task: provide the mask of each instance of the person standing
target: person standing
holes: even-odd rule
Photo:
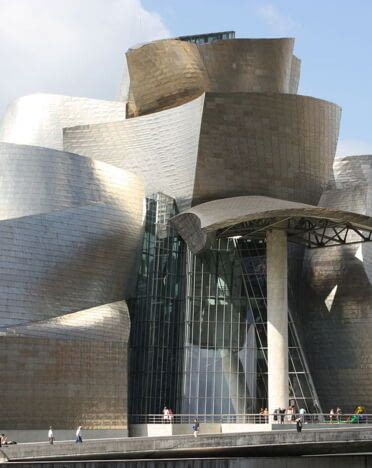
[[[76,432],[76,438],[75,443],[82,443],[83,439],[82,441],[82,435],[81,426],[79,426]]]
[[[342,422],[341,421],[341,419],[342,411],[340,407],[337,407],[336,412],[336,418],[338,423]]]
[[[54,435],[53,430],[51,425],[49,428],[48,434],[48,438],[49,444],[53,445],[54,443],[55,438]]]
[[[303,423],[305,422],[305,415],[306,411],[303,407],[301,408],[300,408],[299,412],[302,424]]]
[[[166,423],[169,421],[169,410],[165,405],[162,412],[163,412],[163,422]]]
[[[335,413],[333,408],[331,408],[329,415],[330,424],[331,423],[333,423],[333,421]]]
[[[296,429],[299,434],[302,430],[302,422],[300,417],[296,419]]]
[[[194,423],[192,427],[194,436],[195,438],[197,437],[199,433],[200,425],[197,419],[194,419]]]

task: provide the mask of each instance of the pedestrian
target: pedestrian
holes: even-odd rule
[[[292,406],[289,406],[287,410],[287,420],[290,424],[292,422],[293,410]]]
[[[83,442],[82,438],[82,435],[81,426],[79,426],[76,432],[76,438],[75,443],[81,443]]]
[[[302,430],[302,422],[300,417],[296,419],[296,429],[299,434]]]
[[[299,412],[302,424],[303,423],[305,422],[305,415],[306,411],[303,407],[301,408],[300,408]]]
[[[284,409],[279,409],[280,415],[280,423],[283,424],[284,424],[284,422],[286,410],[283,408]]]
[[[333,408],[331,408],[329,415],[329,419],[330,423],[333,423],[333,421],[335,413]]]
[[[197,419],[194,419],[194,422],[192,428],[195,439],[197,437],[199,433],[200,425]]]
[[[48,438],[49,444],[53,445],[55,439],[52,427],[51,425],[49,428],[48,434]]]
[[[169,410],[165,405],[162,412],[163,412],[163,423],[167,423],[169,420]]]
[[[340,407],[337,407],[336,412],[336,418],[338,423],[342,422],[341,421],[341,419],[342,411]]]
[[[173,422],[174,414],[172,410],[172,409],[169,408],[168,412],[168,416],[170,424],[174,423]]]

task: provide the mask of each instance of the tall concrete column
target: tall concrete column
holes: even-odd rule
[[[268,402],[270,415],[278,408],[287,408],[289,403],[288,368],[288,309],[287,286],[287,234],[285,230],[272,230],[267,232],[266,236],[267,254],[267,328],[268,350]]]

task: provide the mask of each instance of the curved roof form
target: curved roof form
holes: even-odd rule
[[[144,219],[144,188],[140,178],[124,170],[78,155],[45,148],[5,143],[0,143],[0,168],[1,172],[0,195],[3,203],[0,209],[0,277],[0,326],[11,326],[43,320],[127,298],[130,294],[135,282],[133,272],[136,268],[142,240]]]
[[[193,253],[198,253],[208,247],[209,241],[212,237],[254,236],[261,235],[269,228],[287,229],[289,235],[289,239],[302,243],[297,237],[310,227],[307,221],[313,222],[312,232],[318,229],[332,229],[337,227],[368,231],[369,238],[363,240],[371,240],[372,224],[372,217],[341,210],[335,210],[283,200],[260,196],[244,196],[217,200],[201,204],[185,211],[172,219],[174,226],[186,242]],[[318,247],[330,245],[336,245],[328,239],[329,235],[323,238],[323,245],[312,245],[313,241],[309,239],[309,247]],[[314,220],[324,220],[330,223],[319,227]],[[347,243],[347,239],[343,242],[339,232],[339,242],[337,242],[337,234],[333,242],[342,243]]]
[[[180,209],[185,209],[191,205],[197,159],[201,120],[204,106],[204,94],[198,98],[181,106],[155,113],[126,120],[100,124],[79,126],[64,129],[64,146],[65,150],[80,154],[127,170],[145,179],[146,195],[158,192],[162,192],[176,199]]]
[[[306,96],[274,93],[206,93],[201,126],[198,156],[193,195],[193,206],[216,199],[247,195],[261,195],[303,203],[317,204],[330,176],[337,143],[341,112],[340,107],[331,102]]]
[[[62,129],[66,127],[91,123],[99,123],[125,119],[126,115],[125,106],[123,102],[50,94],[37,93],[21,97],[13,101],[8,107],[0,124],[0,141],[12,143],[39,146],[63,150],[63,136]]]
[[[128,170],[144,177],[147,194],[161,191],[175,198],[181,210],[216,198],[250,195],[260,195],[306,203],[317,204],[330,175],[337,142],[341,109],[333,103],[309,97],[285,94],[243,93],[207,93],[193,101],[177,107],[145,116],[109,123],[72,127],[64,130],[64,146],[65,150],[91,157]]]
[[[281,38],[279,39],[238,39],[220,40],[200,45],[173,39],[161,40],[146,44],[134,49],[129,49],[126,55],[130,81],[128,92],[128,77],[124,66],[122,99],[128,94],[128,116],[132,117],[159,111],[180,105],[194,99],[205,92],[243,92],[282,93],[297,92],[300,70],[300,62],[293,54],[294,38]]]
[[[294,38],[264,39],[241,39],[219,40],[197,46],[210,79],[210,91],[217,92],[268,92],[289,93],[290,83],[294,44]]]
[[[131,49],[126,53],[130,80],[128,114],[132,116],[143,115],[181,105],[201,95],[210,87],[208,75],[197,48],[195,44],[173,39],[151,42],[135,49]]]

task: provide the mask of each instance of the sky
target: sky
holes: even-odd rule
[[[44,92],[105,99],[115,99],[119,92],[125,51],[134,44],[162,38],[216,31],[235,30],[237,37],[296,37],[295,53],[302,61],[302,67],[299,93],[333,101],[343,108],[341,128],[337,155],[342,156],[356,154],[372,154],[371,106],[372,102],[372,42],[371,38],[372,0],[144,0],[0,0],[0,117],[13,99],[26,94]]]

